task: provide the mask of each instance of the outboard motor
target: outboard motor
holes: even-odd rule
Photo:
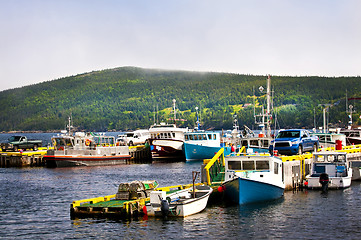
[[[322,187],[322,191],[325,192],[328,190],[329,177],[327,173],[321,173],[319,179],[319,181]]]
[[[166,200],[164,200],[159,197],[161,201],[161,212],[163,217],[166,218],[167,218],[167,217],[169,213],[169,202]]]

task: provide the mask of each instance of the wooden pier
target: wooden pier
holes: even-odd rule
[[[127,162],[130,163],[147,163],[152,162],[152,157],[149,145],[141,145],[137,146],[133,146],[129,147],[129,151],[131,156],[131,159]]]
[[[143,209],[146,204],[150,201],[150,197],[141,198],[133,200],[116,200],[116,194],[107,196],[74,201],[70,206],[70,215],[71,219],[92,217],[101,218],[116,218],[120,219],[125,218],[139,217],[144,215]],[[180,185],[165,187],[156,188],[155,191],[166,191],[167,193],[191,187],[194,184],[188,184],[186,185]],[[194,185],[199,185],[202,183],[198,183]]]
[[[15,152],[0,152],[0,166],[1,168],[12,167],[38,167],[45,166],[45,161],[43,160],[43,156],[47,153],[46,148],[41,148],[37,151]]]
[[[312,153],[307,153],[302,155],[284,156],[279,156],[283,162],[283,171],[285,186],[285,191],[296,190],[301,189],[306,176],[310,173],[313,155]],[[205,182],[209,185],[214,186],[222,184],[224,180],[224,158],[222,149],[211,159],[205,160],[202,169],[202,181]],[[326,151],[334,151],[347,152],[347,154],[349,161],[361,161],[361,145],[352,145],[350,146],[344,146],[341,150],[337,150],[333,147],[319,150]],[[241,149],[241,154],[246,149]]]
[[[15,167],[43,167],[47,165],[44,159],[43,161],[43,156],[46,155],[48,148],[43,147],[36,151],[29,151],[7,152],[0,152],[0,168]],[[129,151],[132,159],[126,161],[126,164],[139,163],[147,163],[152,162],[151,152],[150,151],[150,147],[142,145],[140,146],[129,147]]]

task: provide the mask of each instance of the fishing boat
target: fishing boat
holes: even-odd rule
[[[176,191],[168,194],[164,191],[152,191],[150,194],[150,202],[146,204],[145,209],[143,209],[144,213],[149,216],[156,217],[184,217],[198,213],[204,210],[207,205],[208,200],[210,195],[213,191],[211,187],[207,185],[195,185],[195,180],[198,176],[199,172],[192,171],[193,181],[193,186],[189,188],[181,190]]]
[[[151,152],[153,160],[160,160],[164,159],[169,160],[176,160],[185,161],[185,156],[183,151],[184,137],[184,133],[188,130],[184,128],[179,128],[174,124],[168,124],[162,123],[158,125],[152,125],[149,131],[150,135],[149,142],[151,146]]]
[[[163,122],[159,124],[155,124],[151,126],[149,130],[150,138],[148,139],[151,146],[151,152],[153,160],[160,160],[160,161],[164,160],[169,161],[167,160],[176,161],[185,161],[185,156],[183,151],[184,137],[184,133],[189,130],[186,128],[181,128],[177,127],[175,123],[176,119],[176,109],[175,102],[177,101],[173,98],[174,124],[167,124]]]
[[[226,147],[221,141],[221,136],[219,132],[201,131],[196,131],[194,132],[186,132],[184,135],[185,139],[184,146],[184,150],[185,156],[187,161],[192,160],[197,160],[210,159],[223,147],[225,151],[224,154],[229,155],[232,151],[235,151],[235,147],[232,148],[232,146]]]
[[[325,151],[323,152],[318,152],[313,154],[314,156],[312,162],[310,174],[306,176],[305,186],[310,189],[321,189],[325,191],[329,189],[335,189],[346,188],[351,185],[352,173],[352,169],[348,160],[346,152]]]
[[[60,167],[83,166],[88,166],[111,165],[126,163],[131,157],[127,146],[116,146],[116,142],[114,136],[107,136],[103,134],[98,134],[81,132],[71,133],[71,126],[68,131],[63,131],[62,134],[52,137],[51,141],[54,149],[49,149],[43,158],[45,161],[47,167]],[[71,121],[69,118],[69,127]]]
[[[59,167],[82,166],[88,166],[111,165],[126,163],[130,158],[129,148],[126,146],[116,146],[114,136],[97,135],[90,133],[78,132],[73,135],[62,135],[56,136],[51,139],[54,149],[48,150],[46,155],[43,157],[46,163],[47,167]]]
[[[279,157],[264,155],[247,155],[245,156],[231,156],[225,157],[225,180],[220,189],[222,190],[227,200],[240,204],[246,204],[250,203],[274,200],[283,196],[285,185],[282,171],[282,161]]]

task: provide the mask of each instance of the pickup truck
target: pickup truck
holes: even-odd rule
[[[42,145],[42,140],[37,140],[27,139],[27,137],[25,136],[11,136],[6,143],[2,143],[0,144],[2,151],[12,150],[13,151],[17,151],[20,149],[32,149],[35,151],[37,151],[38,147],[41,147]]]
[[[121,135],[118,135],[117,142],[120,145],[126,145],[131,146],[140,145],[144,145],[149,138],[150,136],[149,130],[137,130],[133,132],[127,132]]]
[[[305,152],[317,151],[319,144],[319,140],[317,136],[310,136],[310,134],[307,130],[301,129],[292,129],[288,130],[280,130],[276,137],[271,143],[269,147],[269,151],[272,156],[276,150],[279,154],[292,155],[297,154],[301,155]]]

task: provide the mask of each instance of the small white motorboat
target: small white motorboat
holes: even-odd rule
[[[168,194],[164,191],[152,191],[150,194],[150,202],[145,205],[144,213],[149,216],[156,217],[184,217],[198,213],[204,210],[207,204],[209,197],[212,192],[212,187],[205,185],[199,185],[195,186],[193,183],[193,187],[181,190]],[[195,179],[194,175],[192,179]]]
[[[352,169],[349,162],[347,158],[347,152],[342,152],[327,151],[321,152],[314,153],[314,157],[312,163],[310,174],[306,176],[305,186],[310,189],[322,189],[324,192],[328,189],[333,189],[346,188],[351,185]]]

